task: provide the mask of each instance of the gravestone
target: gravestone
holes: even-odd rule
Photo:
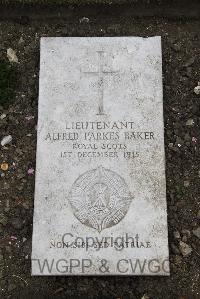
[[[41,51],[39,93],[37,154],[32,255],[32,275],[169,275],[165,174],[162,77],[161,37],[142,38],[138,37],[93,37],[47,38],[41,38]]]

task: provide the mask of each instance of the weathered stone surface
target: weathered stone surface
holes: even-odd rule
[[[165,183],[162,88],[161,46],[160,37],[148,38],[114,37],[112,38],[41,38],[41,55],[37,154],[35,202],[32,257],[32,275],[144,275],[169,275]],[[44,266],[44,259],[51,267]]]

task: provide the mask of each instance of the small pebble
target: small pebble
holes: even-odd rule
[[[191,254],[192,250],[192,249],[187,243],[180,241],[179,244],[179,248],[183,256],[185,257]]]
[[[195,143],[197,143],[198,138],[197,140],[197,138],[193,136],[192,138],[192,142]]]
[[[198,95],[200,95],[200,82],[198,82],[198,84],[194,89],[194,93]]]
[[[199,239],[200,239],[200,227],[196,228],[198,229],[195,229],[192,231],[195,236]]]
[[[179,231],[174,231],[173,233],[174,235],[175,240],[176,239],[180,239],[181,237]]]
[[[6,171],[8,170],[8,163],[2,163],[1,166],[1,170]]]
[[[24,43],[24,40],[22,36],[21,36],[18,42],[20,44]]]
[[[31,169],[27,169],[29,170],[27,171],[28,175],[34,175],[34,169],[33,168],[29,168]]]
[[[89,23],[89,18],[85,17],[82,18],[78,20],[80,21],[78,22],[83,23]]]
[[[12,62],[16,63],[20,62],[18,60],[18,58],[16,54],[16,50],[15,52],[12,48],[8,48],[10,49],[7,49],[7,56],[8,60],[12,63]]]
[[[1,114],[0,118],[2,121],[5,117],[6,119],[6,114],[2,113],[4,114]]]
[[[194,120],[192,119],[188,119],[186,123],[186,126],[191,127],[194,125]]]
[[[182,238],[183,243],[184,242],[187,242],[187,236],[185,234]]]
[[[34,120],[34,116],[27,116],[24,118],[28,121],[32,120],[33,118]]]
[[[4,146],[8,144],[12,141],[12,137],[13,136],[9,135],[4,137],[3,138],[1,141],[1,145]]]
[[[189,181],[184,181],[184,187],[187,187],[185,188],[189,187],[190,183]]]
[[[7,223],[8,221],[7,215],[6,217],[2,212],[0,215],[0,225],[1,223],[4,227]]]

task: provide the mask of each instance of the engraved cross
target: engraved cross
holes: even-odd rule
[[[83,72],[87,74],[98,75],[98,96],[99,100],[98,107],[98,111],[97,115],[105,115],[104,108],[104,77],[105,75],[117,73],[119,71],[106,71],[104,70],[102,61],[103,59],[103,53],[106,53],[103,51],[97,51],[98,57],[98,69],[97,71]]]

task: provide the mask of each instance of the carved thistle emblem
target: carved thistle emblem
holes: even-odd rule
[[[129,208],[132,198],[127,185],[124,179],[119,175],[115,172],[101,166],[95,169],[90,170],[79,176],[72,186],[70,193],[68,198],[73,210],[75,217],[82,223],[101,232],[103,229],[111,227],[117,224],[123,219],[127,212]]]

